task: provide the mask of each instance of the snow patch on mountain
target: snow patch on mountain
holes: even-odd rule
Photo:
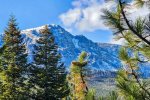
[[[72,39],[72,41],[74,44],[75,48],[79,48],[78,42],[80,42],[76,39]]]

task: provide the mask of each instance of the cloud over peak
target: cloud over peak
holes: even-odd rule
[[[64,13],[62,13],[59,17],[61,21],[65,27],[67,29],[71,32],[76,32],[80,34],[82,33],[91,32],[100,31],[104,30],[111,31],[108,26],[104,25],[103,19],[101,19],[101,15],[103,15],[103,14],[102,10],[105,9],[114,10],[116,7],[116,3],[112,1],[107,2],[107,3],[102,0],[73,0],[72,3],[72,8],[68,9],[68,11]],[[150,12],[147,6],[145,6],[142,8],[137,8],[134,6],[134,2],[131,2],[128,7],[128,9],[124,9],[129,13],[128,16],[129,20],[131,20],[135,21],[139,16],[143,18],[149,14]],[[113,36],[108,36],[106,37],[111,37],[110,40],[108,40],[110,43],[121,44],[123,40],[117,41],[113,39]],[[103,33],[106,34],[107,36],[107,33]]]
[[[90,32],[100,29],[104,30],[108,29],[103,23],[102,19],[100,18],[102,13],[101,10],[105,8],[109,8],[111,5],[112,7],[112,3],[107,3],[107,4],[105,3],[101,0],[74,0],[72,3],[73,9],[70,9],[66,12],[60,15],[60,18],[62,22],[67,28],[72,27],[70,28],[78,29],[78,31],[83,32]]]
[[[109,2],[105,3],[104,0],[73,0],[72,4],[73,8],[70,9],[66,12],[60,15],[59,17],[64,26],[69,29],[74,29],[80,32],[92,32],[96,30],[108,30],[108,27],[104,25],[103,20],[101,18],[102,13],[102,9],[111,9],[117,5],[113,2]],[[131,4],[131,9],[129,9],[129,12],[131,12],[131,19],[135,20],[139,15],[142,16],[144,16],[148,14],[149,13],[149,9],[148,8],[144,6],[143,8],[138,9],[132,6]],[[133,3],[134,2],[130,3],[133,4]]]

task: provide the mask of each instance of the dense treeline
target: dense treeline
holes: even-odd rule
[[[8,25],[4,33],[3,44],[3,45],[0,49],[0,100],[58,100],[62,99],[69,100],[81,100],[88,99],[90,100],[95,97],[91,90],[88,89],[85,79],[84,79],[86,75],[85,73],[86,69],[86,65],[88,64],[87,58],[87,54],[86,52],[82,52],[77,61],[73,61],[71,67],[70,72],[67,79],[67,72],[66,72],[64,64],[59,60],[61,60],[61,56],[58,52],[58,47],[56,43],[55,44],[55,39],[53,35],[47,26],[40,30],[40,36],[36,43],[34,47],[33,55],[33,60],[30,64],[27,59],[28,55],[28,51],[27,48],[26,43],[23,42],[23,38],[16,22],[15,16],[11,16],[10,21],[9,19]]]
[[[66,72],[64,64],[60,62],[61,56],[58,52],[58,47],[55,43],[55,40],[52,33],[49,30],[47,26],[42,30],[40,30],[40,37],[38,41],[37,40],[37,45],[35,45],[33,53],[34,54],[33,63],[28,63],[27,58],[28,55],[25,43],[23,43],[23,38],[19,29],[16,23],[16,19],[12,16],[11,17],[7,27],[4,33],[4,40],[3,38],[4,43],[1,49],[0,50],[0,100],[53,100],[57,100],[65,97],[68,95],[69,91],[68,85],[66,79],[67,72]]]

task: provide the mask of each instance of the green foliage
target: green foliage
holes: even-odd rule
[[[124,61],[128,61],[127,62],[131,59],[130,58],[127,52],[126,53],[126,48],[121,48],[121,49],[119,53],[120,59]]]
[[[87,58],[87,54],[86,52],[82,52],[79,56],[77,60],[78,61],[73,61],[71,66],[70,69],[70,74],[68,76],[68,80],[70,85],[70,89],[71,91],[70,96],[72,100],[83,100],[85,99],[88,92],[88,88],[87,86],[84,77],[85,79],[84,71],[85,71],[84,69],[86,66],[88,62],[86,59]]]
[[[96,99],[95,96],[95,90],[94,89],[90,89],[87,94],[85,98],[85,100],[95,100]]]
[[[121,97],[125,99],[123,100],[146,100],[150,99],[150,91],[146,88],[150,87],[146,85],[145,84],[142,79],[140,79],[138,72],[138,63],[139,63],[138,59],[139,59],[136,53],[134,55],[136,56],[129,56],[128,52],[126,48],[122,48],[120,52],[120,57],[123,62],[124,66],[123,66],[124,68],[118,72],[118,74],[116,80],[117,85],[116,83],[116,85],[119,90],[118,92]]]
[[[145,3],[144,0],[135,0],[135,5],[138,7],[142,7],[144,4]]]
[[[19,28],[17,27],[16,20],[12,15],[9,21],[8,26],[5,31],[4,34],[5,32],[4,40],[4,44],[2,48],[1,47],[0,62],[0,76],[1,88],[0,99],[9,100],[15,100],[19,98],[23,100],[23,98],[27,97],[28,92],[27,92],[25,80],[26,80],[27,65],[28,67],[27,61],[27,57],[25,45],[23,43]]]
[[[118,94],[114,91],[110,92],[110,95],[108,96],[108,100],[117,100],[118,98]]]
[[[105,96],[107,97],[101,96],[100,95],[99,100],[119,100],[117,99],[121,100],[118,98],[118,94],[114,91],[113,91],[108,94],[110,95]]]
[[[119,88],[119,94],[126,100],[130,100],[132,97],[132,100],[144,100],[142,96],[143,94],[139,86],[134,79],[134,77],[133,79],[130,75],[130,77],[127,75],[125,70],[120,70],[118,73],[118,75],[116,79],[117,83],[117,87]]]
[[[34,57],[34,62],[30,68],[30,72],[29,81],[31,86],[31,95],[33,99],[55,100],[63,98],[68,95],[69,91],[67,87],[66,77],[66,73],[64,65],[60,62],[60,59],[61,57],[57,50],[58,48],[58,47],[55,43],[54,37],[52,33],[49,31],[48,26],[44,26],[46,27],[42,30],[40,30],[41,34],[39,35],[41,35],[38,41],[37,40],[37,45],[35,46]]]
[[[111,30],[112,28],[115,33],[123,32],[121,31],[125,30],[124,26],[122,25],[123,21],[122,22],[121,13],[120,15],[121,11],[120,6],[118,5],[116,10],[118,11],[114,12],[110,11],[107,9],[103,9],[103,15],[101,16],[104,21],[104,25],[105,24],[108,26],[110,26]]]
[[[144,31],[146,30],[145,26],[147,26],[147,22],[149,22],[150,20],[147,18],[149,18],[149,14],[146,18],[147,19],[142,18],[138,18],[137,17],[136,22],[135,22],[129,19],[127,15],[128,15],[128,10],[129,10],[131,6],[128,3],[130,2],[127,0],[111,0],[113,1],[117,4],[116,9],[111,9],[107,10],[109,9],[104,9],[103,12],[104,15],[102,17],[104,20],[105,24],[114,30],[116,31],[114,32],[119,34],[115,34],[121,36],[123,38],[125,38],[124,35],[128,30],[132,35],[133,33],[134,37],[138,37],[140,40],[139,44],[140,43],[142,42],[143,44],[150,45],[150,43],[149,39],[145,38],[145,34],[149,34],[149,32]],[[148,1],[146,2],[142,0],[135,0],[135,4],[133,5],[145,5],[146,3],[150,4],[150,2]]]
[[[149,17],[149,15],[145,18],[138,17],[135,21],[130,20],[128,16],[128,11],[130,8],[129,1],[127,0],[110,0],[117,3],[116,9],[110,10],[105,9],[104,11],[104,15],[102,17],[107,25],[114,30],[118,30],[114,32],[118,34],[115,34],[117,40],[122,39],[124,40],[124,47],[122,48],[121,49],[119,54],[120,58],[122,61],[123,67],[118,73],[116,80],[118,90],[118,94],[121,98],[121,100],[149,100],[150,98],[150,93],[149,86],[145,84],[141,78],[139,72],[139,63],[144,63],[147,61],[150,61],[150,51],[149,53],[150,47],[150,42],[149,37],[150,39],[149,31],[150,33],[149,24],[150,20],[148,19]],[[140,7],[141,7],[150,3],[149,1],[138,0],[134,0],[134,5]],[[141,54],[145,56],[146,61],[140,58],[139,55]],[[131,52],[128,51],[132,51],[132,55]]]
[[[144,29],[145,25],[144,27],[145,22],[145,18],[144,20],[140,17],[136,20],[135,25],[134,27],[138,33],[139,34],[140,34],[144,33]]]

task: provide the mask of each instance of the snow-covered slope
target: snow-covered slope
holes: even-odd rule
[[[117,45],[101,44],[95,43],[90,40],[89,40],[85,37],[81,35],[77,36],[74,36],[72,35],[61,27],[57,25],[48,25],[50,30],[51,32],[52,30],[54,37],[55,35],[55,40],[56,42],[59,46],[59,51],[62,55],[62,60],[68,68],[70,65],[71,61],[76,59],[79,54],[83,51],[84,51],[88,52],[89,56],[89,58],[90,64],[89,64],[92,68],[93,69],[98,70],[102,70],[106,71],[107,70],[116,71],[121,65],[117,55],[118,55],[119,46]],[[43,26],[39,27],[25,30],[22,31],[23,36],[25,36],[25,38],[24,40],[27,44],[29,50],[29,54],[31,54],[31,52],[34,48],[33,47],[34,44],[36,44],[36,41],[39,37],[39,30],[43,28]]]
[[[88,52],[89,56],[89,65],[93,70],[110,71],[117,71],[121,66],[121,62],[118,57],[118,54],[120,46],[118,45],[102,43],[97,43],[93,42],[85,37],[81,35],[75,36],[72,35],[64,29],[58,25],[48,25],[50,30],[53,34],[55,36],[55,40],[59,47],[59,51],[62,55],[62,60],[68,68],[69,68],[71,61],[76,59],[79,54],[83,51],[84,51]],[[23,38],[24,36],[24,41],[27,45],[28,52],[30,56],[29,55],[28,59],[31,63],[32,59],[32,51],[34,50],[33,46],[36,44],[36,40],[38,39],[40,34],[39,33],[40,29],[41,29],[45,26],[40,26],[42,27],[33,28],[21,31]],[[2,41],[1,40],[0,45],[2,45]],[[145,71],[145,69],[142,70]]]

